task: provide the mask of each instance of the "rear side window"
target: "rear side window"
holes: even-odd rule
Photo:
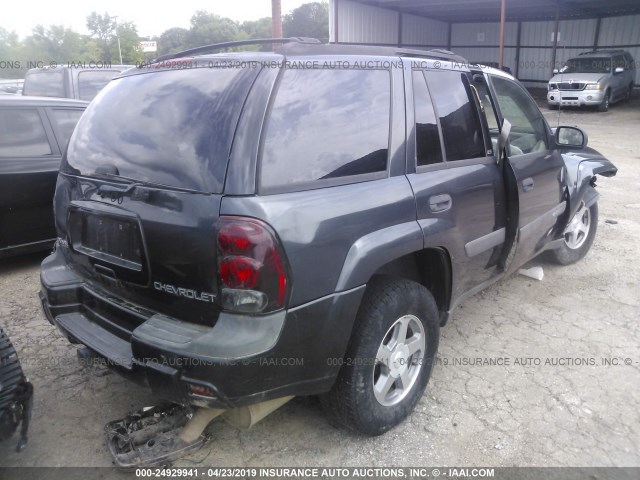
[[[59,97],[65,97],[64,82],[64,72],[61,70],[55,70],[51,71],[39,71],[27,73],[23,89],[23,95],[36,96]]]
[[[83,110],[77,109],[52,109],[53,121],[57,127],[57,130],[62,137],[58,139],[60,142],[60,147],[62,151],[64,151],[76,125],[81,117]]]
[[[444,143],[446,160],[451,161],[486,157],[482,130],[466,75],[460,72],[441,70],[443,71],[429,71],[425,73],[440,121]]]
[[[89,101],[93,99],[101,89],[105,87],[113,77],[117,75],[120,71],[110,70],[92,70],[88,71],[83,71],[78,73],[78,81],[79,99]]]
[[[62,170],[70,173],[91,176],[98,168],[138,181],[212,193],[222,192],[230,148],[238,118],[252,82],[260,69],[254,68],[191,68],[180,70],[174,69],[135,74],[113,80],[96,97],[86,110],[72,136]]]
[[[0,157],[31,157],[49,155],[52,153],[43,124],[38,111],[35,109],[0,109]]]
[[[286,70],[280,83],[266,128],[264,139],[261,169],[261,186],[269,188],[277,188],[292,184],[307,184],[321,180],[387,171],[390,111],[390,73],[385,70],[309,70]]]
[[[416,127],[416,158],[418,166],[438,163],[442,162],[442,154],[440,140],[435,113],[433,107],[427,86],[425,81],[424,74],[420,71],[414,71],[413,76],[414,98],[414,107]]]
[[[615,68],[620,67],[624,69],[624,70],[628,70],[630,68],[629,67],[626,63],[623,55],[617,55],[615,56],[614,56],[612,60],[613,60],[612,68],[615,70]]]
[[[636,67],[633,58],[630,53],[626,52],[625,51],[624,57],[626,64],[627,62],[628,68],[629,69],[635,69]]]

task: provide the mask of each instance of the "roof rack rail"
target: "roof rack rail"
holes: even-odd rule
[[[218,50],[222,50],[239,46],[284,43],[318,44],[322,43],[318,39],[306,37],[289,37],[285,38],[269,38],[245,40],[218,43],[198,47],[169,54],[162,55],[151,61],[153,63],[178,58],[185,56],[201,54]]]
[[[579,56],[592,54],[597,53],[614,54],[618,53],[622,53],[625,51],[622,49],[603,49],[599,50],[593,50],[585,52],[580,53]]]
[[[425,56],[447,61],[464,62],[464,58],[455,53],[448,50],[439,48],[433,49],[414,49],[398,48],[395,53],[406,57],[423,57]]]
[[[441,48],[434,48],[436,49],[431,49],[427,50],[427,51],[435,53],[439,53],[447,55],[455,55],[455,53],[449,50]]]

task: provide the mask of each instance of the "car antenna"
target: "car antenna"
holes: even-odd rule
[[[562,103],[562,94],[560,88],[560,84],[562,83],[563,79],[563,73],[564,67],[562,67],[562,68],[558,70],[560,74],[560,82],[558,82],[558,94],[559,100],[557,118],[557,123],[556,128],[560,126],[561,109]],[[566,42],[562,47],[563,53],[563,57],[566,58]],[[558,43],[560,40],[560,38],[558,38]],[[559,36],[558,32],[555,33]],[[555,69],[555,64],[554,67]]]

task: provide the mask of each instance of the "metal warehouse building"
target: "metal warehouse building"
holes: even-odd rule
[[[587,50],[623,49],[629,51],[640,65],[640,0],[505,0],[505,9],[503,65],[510,68],[513,74],[530,87],[543,87],[550,77],[554,67],[558,68],[568,59]],[[416,48],[444,48],[455,52],[473,62],[500,62],[501,0],[330,0],[330,41],[335,43],[393,45]],[[634,85],[640,86],[640,68]]]

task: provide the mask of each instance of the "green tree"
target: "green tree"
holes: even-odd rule
[[[247,21],[243,22],[240,26],[240,31],[245,34],[247,39],[268,38],[272,38],[272,22],[270,17],[266,17],[253,21]]]
[[[239,25],[240,31],[237,40],[272,38],[272,22],[270,16],[253,21],[246,21]],[[271,51],[271,45],[258,45],[254,46],[243,46],[241,50],[267,51]]]
[[[327,2],[315,2],[302,5],[283,17],[283,33],[285,37],[309,37],[316,38],[324,42],[328,42],[329,36],[328,11],[328,6]]]
[[[76,32],[63,26],[59,26],[53,25],[46,29],[43,25],[38,25],[32,30],[32,34],[24,40],[24,52],[26,60],[33,61],[49,62],[53,61],[60,62],[77,61],[81,59],[85,45],[82,36]]]
[[[238,38],[239,34],[239,28],[237,23],[230,19],[203,11],[198,11],[191,17],[191,26],[187,36],[187,44],[188,48],[223,42],[232,41]]]
[[[143,53],[139,46],[140,42],[140,38],[137,32],[137,28],[133,22],[126,22],[118,25],[117,30],[117,34],[120,40],[120,46],[122,54],[122,60],[124,64],[135,65],[141,62],[144,57]],[[117,41],[112,41],[111,58],[119,62],[119,57]]]
[[[17,34],[14,32],[10,32],[0,26],[0,60],[4,62],[3,67],[0,71],[0,78],[24,78],[25,69],[22,44],[19,42]]]
[[[98,44],[101,50],[100,58],[93,59],[95,60],[101,60],[105,62],[111,62],[112,58],[111,45],[115,37],[116,29],[116,24],[113,18],[106,12],[102,15],[101,15],[94,11],[87,17],[86,24],[87,28],[90,32],[92,37],[97,39]]]
[[[176,52],[187,49],[188,30],[183,28],[175,27],[167,30],[162,33],[157,41],[158,41],[158,55],[162,55]]]

